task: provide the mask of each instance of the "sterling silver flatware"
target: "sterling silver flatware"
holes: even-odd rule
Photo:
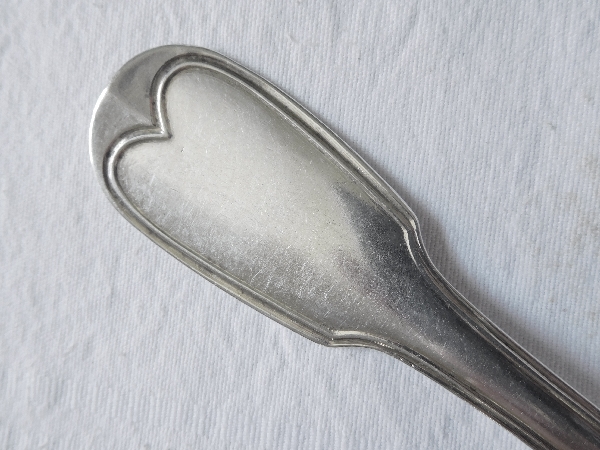
[[[363,346],[381,350],[411,365],[474,405],[535,448],[570,449],[600,449],[600,411],[509,338],[462,297],[433,266],[423,246],[416,217],[396,193],[344,142],[292,99],[259,76],[217,53],[196,47],[168,46],[147,51],[125,64],[102,94],[95,108],[90,133],[91,160],[101,186],[121,214],[158,245],[216,285],[271,318],[314,341],[328,346]]]

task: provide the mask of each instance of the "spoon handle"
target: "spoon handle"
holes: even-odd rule
[[[100,98],[94,113],[90,137],[91,158],[98,178],[114,205],[133,225],[182,262],[234,296],[307,338],[331,346],[365,346],[382,350],[411,364],[498,421],[533,447],[557,449],[600,449],[600,412],[492,324],[447,283],[431,263],[422,244],[416,217],[398,195],[351,149],[316,118],[273,85],[238,64],[214,52],[194,47],[166,46],[140,54],[122,68]]]

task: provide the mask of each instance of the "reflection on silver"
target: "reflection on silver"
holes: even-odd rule
[[[200,48],[169,46],[144,52],[124,66],[101,96],[95,110],[90,133],[91,159],[99,180],[115,207],[134,225],[168,252],[220,287],[261,312],[316,342],[333,346],[366,346],[384,351],[412,365],[486,413],[535,448],[600,449],[600,412],[488,321],[441,277],[430,261],[422,245],[416,218],[407,206],[372,169],[327,128],[295,102],[261,78],[219,54]]]

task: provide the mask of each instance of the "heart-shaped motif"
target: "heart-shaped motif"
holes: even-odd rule
[[[332,344],[337,340],[359,339],[356,345],[381,341],[391,330],[383,332],[391,310],[396,315],[401,307],[412,312],[423,280],[411,256],[408,228],[417,242],[414,221],[407,207],[395,218],[389,209],[405,206],[397,200],[394,205],[364,179],[370,171],[344,144],[298,106],[282,104],[283,95],[270,86],[261,86],[251,73],[240,74],[226,66],[217,56],[208,54],[188,54],[170,59],[158,70],[151,87],[154,127],[135,127],[116,140],[106,155],[102,177],[121,212],[165,249],[230,292],[309,337]],[[368,316],[364,314],[364,302],[372,303]],[[411,322],[401,329],[413,334]]]

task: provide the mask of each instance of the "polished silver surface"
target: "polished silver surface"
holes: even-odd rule
[[[395,192],[352,150],[308,112],[268,82],[219,54],[195,47],[169,46],[146,51],[125,65],[102,94],[96,106],[90,132],[91,159],[100,183],[115,206],[130,222],[168,252],[223,289],[282,324],[319,343],[334,346],[364,346],[379,349],[402,360],[446,386],[536,448],[600,449],[600,411],[549,371],[478,312],[435,270],[423,247],[416,218]]]

